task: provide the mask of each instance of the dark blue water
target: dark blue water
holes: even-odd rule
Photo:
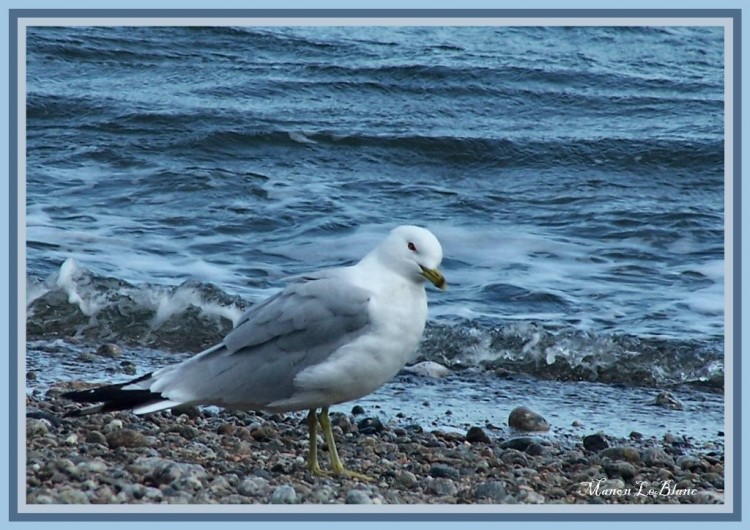
[[[194,352],[220,338],[242,309],[281,287],[284,277],[326,266],[354,263],[395,225],[406,223],[428,226],[443,243],[449,291],[430,293],[430,325],[419,355],[467,372],[501,369],[553,381],[589,381],[618,388],[661,388],[689,382],[720,392],[724,375],[724,143],[723,33],[721,28],[529,27],[48,28],[27,31],[27,321],[29,366],[44,372],[53,350],[64,356],[113,341],[149,360],[152,352]],[[85,378],[84,366],[55,364],[56,377]],[[717,426],[722,414],[720,399],[715,405]]]

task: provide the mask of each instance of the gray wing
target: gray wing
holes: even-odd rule
[[[333,274],[321,274],[317,276],[303,278],[243,314],[232,331],[225,338],[222,344],[192,358],[170,370],[155,374],[156,383],[151,388],[172,399],[184,402],[198,402],[249,408],[261,408],[266,404],[290,397],[294,392],[293,379],[299,372],[324,360],[339,348],[367,331],[370,323],[368,305],[371,293],[339,279]]]

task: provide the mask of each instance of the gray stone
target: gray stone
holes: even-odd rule
[[[507,496],[507,492],[503,482],[495,480],[491,480],[477,486],[474,491],[474,496],[476,500],[485,499],[489,499],[492,501],[499,503],[503,501]]]
[[[701,476],[701,480],[708,483],[713,487],[717,489],[724,490],[724,477],[716,473],[703,473]]]
[[[663,407],[672,410],[684,410],[685,408],[684,404],[678,399],[669,391],[661,391],[655,397],[652,401],[648,403],[649,405]]]
[[[706,469],[707,467],[704,462],[697,458],[693,456],[688,455],[684,455],[677,458],[676,464],[680,469],[693,472],[702,471]]]
[[[500,444],[500,448],[505,449],[514,449],[520,451],[525,451],[530,444],[534,443],[534,438],[527,436],[519,436],[506,440]]]
[[[80,463],[76,466],[87,472],[97,474],[104,474],[108,472],[109,467],[107,463],[99,459],[95,459],[97,460],[88,461]]]
[[[535,442],[530,444],[525,450],[525,453],[531,456],[544,456],[549,454],[550,452],[549,450],[540,444]]]
[[[418,480],[415,474],[409,471],[401,471],[396,474],[395,481],[397,485],[402,487],[406,489],[410,489],[414,488],[418,484]]]
[[[369,495],[361,490],[353,489],[348,491],[346,496],[345,503],[348,504],[372,504],[373,502]]]
[[[528,460],[527,456],[523,453],[517,450],[513,449],[507,449],[501,454],[500,458],[505,464],[523,467],[528,467]]]
[[[526,504],[542,504],[546,502],[544,496],[537,492],[532,490],[528,490],[524,489],[519,494],[519,502]]]
[[[107,358],[114,359],[119,358],[123,353],[121,348],[114,344],[106,343],[99,346],[96,351],[96,355]]]
[[[441,496],[453,496],[457,493],[458,489],[453,480],[446,478],[436,478],[427,484],[426,492]]]
[[[65,488],[57,493],[56,497],[59,502],[63,504],[89,504],[90,502],[88,496],[83,492],[79,490],[70,488]]]
[[[237,489],[238,493],[246,496],[255,497],[264,495],[270,490],[269,482],[267,479],[255,476],[246,478],[238,485]]]
[[[693,497],[693,504],[724,504],[725,501],[723,492],[709,491],[698,491]]]
[[[641,454],[641,459],[644,464],[648,466],[662,466],[666,465],[670,467],[674,466],[674,459],[662,449],[655,447],[650,447],[643,450]]]
[[[460,475],[458,470],[455,468],[446,464],[439,463],[432,466],[429,471],[429,475],[436,478],[444,478],[459,479]]]
[[[296,492],[293,486],[287,485],[281,485],[275,488],[271,496],[270,502],[273,504],[292,504],[296,503],[297,499]]]
[[[26,424],[26,433],[27,439],[43,436],[49,433],[50,424],[47,420],[41,419],[35,419],[27,419]]]
[[[205,479],[208,475],[202,465],[183,463],[179,463],[156,457],[146,457],[137,459],[131,468],[136,472],[141,472],[144,476],[144,484],[155,486],[167,485],[192,487],[202,484],[201,479]]]
[[[625,482],[629,481],[635,477],[637,473],[636,468],[628,462],[606,460],[603,464],[603,468],[608,477],[613,478],[621,477]]]

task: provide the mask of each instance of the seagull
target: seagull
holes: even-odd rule
[[[66,416],[83,416],[96,413],[128,410],[141,415],[185,405],[211,405],[240,410],[279,412],[306,410],[309,439],[308,468],[314,476],[336,475],[366,480],[370,477],[347,469],[339,459],[329,419],[329,406],[358,399],[375,391],[397,374],[412,358],[423,334],[427,315],[426,280],[440,289],[446,289],[446,280],[438,268],[443,256],[441,244],[429,230],[406,224],[393,229],[382,242],[355,265],[326,269],[292,278],[284,289],[250,308],[221,342],[180,363],[170,365],[127,382],[65,393],[63,397],[78,403],[99,404],[69,411]],[[318,424],[322,430],[328,448],[331,471],[322,470],[318,461],[317,444]]]

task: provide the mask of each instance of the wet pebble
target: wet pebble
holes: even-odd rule
[[[375,434],[379,433],[383,431],[384,427],[381,421],[377,418],[364,418],[357,423],[357,427],[360,433],[367,435]]]
[[[583,447],[589,451],[598,452],[605,449],[609,447],[609,443],[602,433],[598,433],[589,435],[583,437]]]
[[[122,349],[118,346],[114,344],[106,343],[99,346],[95,352],[98,356],[112,359],[119,358],[123,353]]]
[[[470,443],[477,443],[490,444],[491,442],[489,437],[481,427],[473,426],[469,428],[465,437],[466,441]]]
[[[656,406],[666,408],[672,410],[684,410],[685,408],[684,404],[669,391],[660,391],[653,400],[647,403],[652,406]]]
[[[424,377],[441,378],[450,375],[451,371],[445,366],[433,361],[424,361],[411,366],[403,367],[404,372]]]
[[[722,498],[724,479],[723,438],[686,450],[691,441],[680,437],[632,439],[600,435],[613,446],[597,452],[582,448],[580,435],[570,427],[553,435],[517,436],[510,440],[469,443],[466,432],[427,430],[400,417],[397,427],[384,426],[377,436],[361,434],[347,413],[330,415],[341,458],[348,467],[377,479],[367,483],[338,476],[312,477],[307,468],[307,427],[304,414],[275,415],[220,411],[193,417],[165,413],[144,417],[111,413],[63,420],[58,427],[43,422],[44,415],[60,417],[69,404],[51,395],[28,395],[28,407],[40,416],[27,419],[27,429],[38,430],[38,436],[27,437],[26,501],[33,504],[86,501],[72,490],[82,492],[88,502],[100,504],[206,504],[279,503],[322,504],[360,502],[404,504],[503,503],[675,503],[714,502]],[[605,488],[633,487],[638,479],[659,489],[666,480],[680,488],[698,490],[696,496],[635,498],[580,494],[581,483],[603,480]],[[270,441],[259,442],[252,434],[265,426],[276,434]],[[319,445],[321,462],[327,464],[327,450],[322,438]]]
[[[534,438],[527,436],[520,436],[511,438],[501,443],[500,446],[503,449],[514,449],[520,451],[524,451],[534,442]]]
[[[509,426],[520,431],[531,432],[544,432],[549,430],[550,428],[549,424],[544,417],[528,408],[523,406],[519,406],[512,410],[507,421]]]

